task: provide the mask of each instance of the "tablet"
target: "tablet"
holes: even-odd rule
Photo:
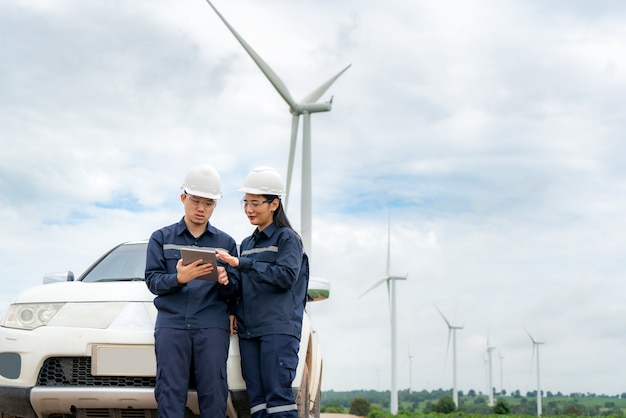
[[[210,274],[197,277],[199,279],[217,281],[218,277],[216,253],[213,249],[202,248],[198,247],[194,248],[184,247],[180,249],[183,262],[183,266],[189,264],[199,259],[203,260],[202,264],[207,263],[211,263],[214,267],[213,271]]]

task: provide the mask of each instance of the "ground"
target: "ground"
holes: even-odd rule
[[[320,416],[320,418],[360,418],[360,417],[353,415],[344,414],[330,413],[322,413]]]

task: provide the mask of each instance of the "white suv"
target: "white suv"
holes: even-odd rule
[[[17,296],[0,322],[0,417],[129,417],[156,417],[154,340],[153,336],[156,313],[153,297],[144,282],[144,275],[147,241],[122,243],[100,258],[76,280],[71,272],[44,276],[44,285],[27,289]],[[316,334],[306,312],[304,316],[297,374],[293,384],[301,417],[319,417],[322,367],[322,358]],[[227,416],[232,418],[250,416],[244,380],[241,375],[237,336],[231,338],[228,366],[229,394]],[[309,301],[328,299],[329,282],[311,277],[309,285]],[[199,415],[197,398],[192,381],[188,398],[188,416]]]

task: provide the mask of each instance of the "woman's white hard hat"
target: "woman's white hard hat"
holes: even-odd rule
[[[267,166],[259,166],[250,171],[244,180],[243,185],[238,191],[251,194],[264,195],[286,196],[285,184],[282,179],[282,178],[274,168]]]

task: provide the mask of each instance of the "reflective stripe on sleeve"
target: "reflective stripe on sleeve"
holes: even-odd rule
[[[297,410],[297,405],[295,404],[291,404],[289,405],[285,405],[267,408],[267,413],[270,414],[278,413],[287,411],[296,410]]]
[[[266,403],[263,403],[250,408],[250,413],[251,415],[262,410],[265,410],[266,408]]]

